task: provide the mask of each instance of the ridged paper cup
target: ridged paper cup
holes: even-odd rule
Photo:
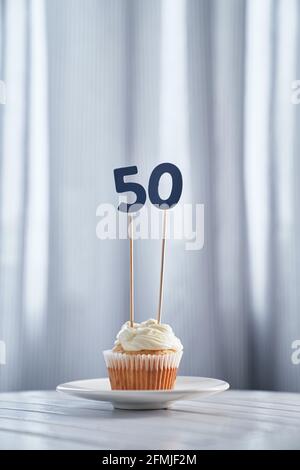
[[[176,380],[177,371],[182,355],[182,351],[166,353],[167,354],[130,354],[114,352],[110,350],[103,351],[112,390],[169,390],[173,388]]]

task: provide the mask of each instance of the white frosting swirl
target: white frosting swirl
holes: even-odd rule
[[[139,324],[135,322],[132,328],[129,321],[125,323],[118,334],[115,343],[115,347],[121,346],[124,351],[157,350],[162,350],[169,349],[177,351],[181,351],[183,347],[180,340],[175,335],[171,327],[166,324],[157,323],[158,320],[150,319]]]

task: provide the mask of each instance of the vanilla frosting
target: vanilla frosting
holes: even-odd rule
[[[180,340],[175,335],[170,325],[158,323],[157,320],[151,319],[141,323],[134,323],[132,327],[129,321],[124,324],[117,336],[115,343],[115,347],[119,347],[121,346],[124,351],[157,350],[168,350],[181,351],[183,347]]]

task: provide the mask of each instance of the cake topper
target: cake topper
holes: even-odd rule
[[[182,175],[178,167],[171,163],[166,162],[158,165],[154,168],[149,178],[148,193],[151,203],[159,209],[163,210],[163,221],[162,236],[161,257],[160,274],[159,297],[157,316],[157,322],[161,323],[164,280],[166,239],[167,231],[167,210],[174,207],[179,201],[182,193],[183,185]],[[144,206],[147,197],[145,189],[141,184],[134,182],[124,181],[124,177],[138,174],[138,170],[137,166],[127,166],[129,167],[118,168],[114,170],[115,185],[117,193],[122,193],[131,192],[135,194],[135,201],[132,203],[126,203],[122,202],[118,207],[119,211],[127,213],[128,221],[129,253],[130,251],[130,324],[133,328],[134,320],[134,258],[133,254],[134,240],[134,218],[133,214],[137,212]],[[172,186],[170,194],[167,199],[161,199],[159,192],[159,185],[161,177],[166,173],[170,175],[172,179]]]

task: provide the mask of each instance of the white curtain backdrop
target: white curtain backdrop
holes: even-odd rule
[[[300,250],[297,243],[300,233],[298,202],[300,107],[291,103],[292,82],[300,77],[298,53],[300,41],[300,0],[1,0],[0,78],[6,82],[7,102],[0,110],[0,337],[6,344],[6,366],[0,366],[0,389],[52,388],[60,382],[106,374],[100,351],[110,347],[120,326],[128,317],[128,246],[126,241],[101,241],[96,238],[96,207],[103,202],[117,203],[113,178],[113,168],[136,163],[144,185],[157,162],[172,161],[180,167],[184,176],[184,197],[186,201],[205,204],[205,245],[202,251],[184,251],[184,242],[170,241],[167,246],[163,320],[172,325],[185,346],[181,374],[223,377],[234,387],[300,391],[300,368],[291,363],[291,343],[300,337]],[[158,294],[160,243],[156,241],[137,241],[136,246],[136,313],[138,321],[155,316]]]
[[[21,388],[34,383],[41,368],[45,367],[45,358],[44,349],[47,332],[48,222],[49,173],[48,156],[48,119],[46,25],[44,2],[38,0],[22,1],[1,1],[1,77],[6,85],[6,105],[1,108],[0,191],[0,339],[6,343],[7,355],[7,366],[1,367],[1,388]]]

